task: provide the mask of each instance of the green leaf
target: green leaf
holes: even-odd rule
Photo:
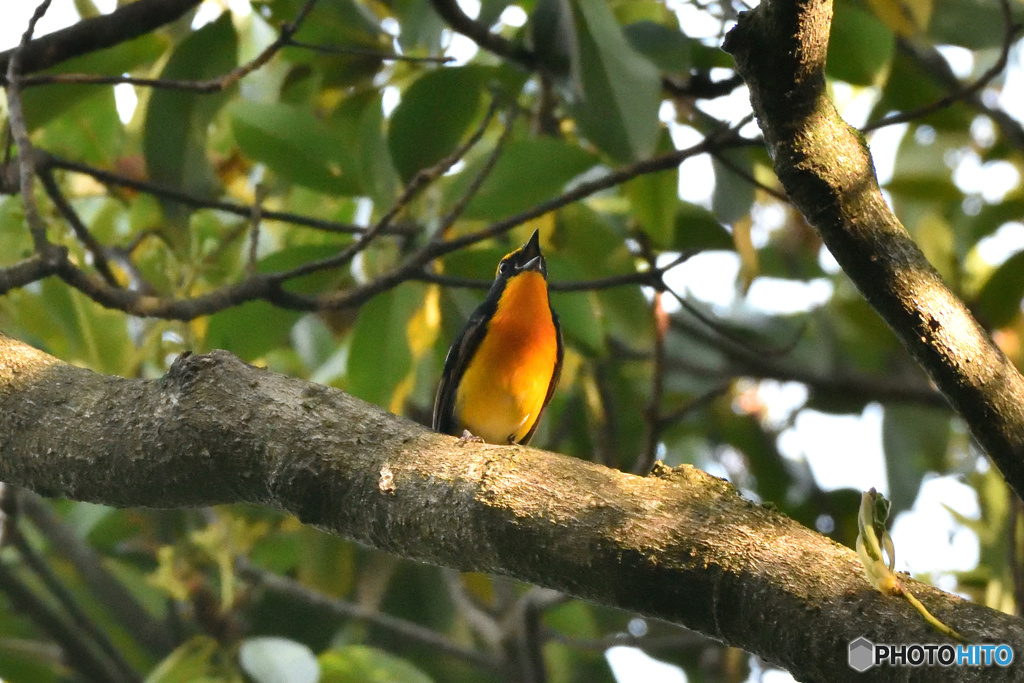
[[[286,343],[292,326],[302,316],[300,312],[282,309],[264,301],[251,301],[240,305],[227,308],[210,316],[206,339],[206,348],[228,350],[247,362],[251,362],[262,357],[272,350]]]
[[[571,102],[569,108],[579,126],[581,133],[616,160],[629,161],[649,157],[656,147],[659,131],[658,113],[661,101],[661,84],[659,70],[629,44],[607,3],[584,0],[574,0],[573,5],[579,45],[582,93]]]
[[[467,206],[464,217],[470,219],[496,220],[518,213],[560,193],[568,182],[595,164],[598,159],[579,147],[556,139],[544,137],[510,142],[483,185]],[[457,191],[461,192],[472,178],[476,176],[481,162],[462,174],[464,181],[458,184]]]
[[[423,301],[423,287],[419,285],[407,285],[376,296],[361,307],[352,333],[347,370],[347,390],[360,398],[386,408],[390,403],[395,390],[411,369],[412,361],[407,330],[410,319]]]
[[[1000,0],[942,0],[934,3],[928,34],[934,43],[956,45],[976,50],[999,48],[1003,43],[1005,32],[1005,25]],[[1014,24],[1020,23],[1024,17],[1024,9],[1018,1],[1009,3]]]
[[[463,140],[478,117],[481,109],[488,70],[477,67],[452,67],[433,70],[420,77],[405,91],[399,104],[393,112],[388,135],[388,145],[394,165],[406,183],[420,170],[431,166],[452,152]]]
[[[401,30],[398,36],[398,42],[404,53],[412,54],[439,55],[444,49],[444,31],[448,26],[432,7],[432,3],[419,0],[395,0],[389,4],[401,26]]]
[[[580,69],[580,50],[575,20],[570,3],[566,0],[538,0],[530,17],[529,28],[535,54],[539,63],[543,65],[547,73],[552,75],[563,91],[571,97],[579,96],[582,92]]]
[[[1010,257],[995,270],[983,286],[974,304],[974,309],[985,325],[995,328],[1005,327],[1020,313],[1022,296],[1024,298],[1024,252],[1019,252]]]
[[[827,55],[826,70],[828,76],[856,85],[874,85],[878,83],[893,56],[895,48],[895,35],[871,13],[848,2],[836,2]]]
[[[300,185],[328,194],[357,194],[360,190],[358,179],[342,173],[345,156],[351,152],[354,145],[326,123],[315,117],[307,108],[277,103],[260,103],[237,100],[228,109],[234,135],[241,150],[248,156],[263,163],[278,175]]]
[[[909,111],[932,103],[948,94],[934,80],[912,57],[902,51],[897,51],[891,61],[890,71],[880,98],[872,110],[869,120],[875,120],[892,111]],[[974,117],[974,113],[963,104],[958,102],[918,119],[918,123],[926,124],[939,129],[966,129],[970,122]]]
[[[755,187],[747,178],[739,174],[737,170],[744,172],[748,176],[754,176],[753,160],[748,150],[742,149],[730,149],[720,153],[728,164],[713,156],[712,163],[715,175],[715,184],[712,197],[712,209],[720,221],[726,224],[732,224],[749,214],[755,196]]]
[[[624,27],[624,32],[631,46],[650,61],[664,73],[688,75],[691,66],[690,47],[690,39],[682,32],[652,21],[640,21]]]
[[[181,645],[159,664],[145,679],[145,683],[193,683],[210,678],[215,675],[217,668],[215,660],[219,650],[217,642],[208,636],[195,636]]]
[[[675,218],[676,225],[674,231],[675,239],[671,247],[677,250],[695,249],[710,250],[733,250],[734,245],[732,236],[718,220],[714,214],[700,206],[686,201],[680,201]]]
[[[228,92],[207,94],[159,88],[151,92],[146,110],[142,145],[148,171],[152,181],[204,197],[213,196],[219,185],[207,153],[207,143],[210,124],[229,96]],[[237,63],[237,38],[229,12],[225,12],[220,18],[189,35],[177,46],[160,75],[161,79],[206,79],[220,76],[230,71]],[[180,248],[187,243],[187,230],[182,218],[184,209],[179,204],[168,204],[167,208],[173,229],[167,233],[173,243]]]
[[[909,509],[916,498],[923,477],[928,471],[941,472],[945,470],[945,458],[950,438],[950,412],[944,409],[906,405],[888,405],[884,407],[883,424],[883,444],[890,495],[894,512]]]
[[[379,649],[358,645],[352,645],[329,650],[321,654],[319,658],[322,683],[432,683],[432,679],[425,673],[407,661]]]
[[[47,125],[37,133],[35,143],[55,154],[108,168],[114,166],[116,157],[121,153],[123,138],[123,125],[119,117],[112,87],[87,90],[88,97],[76,99],[67,106],[62,115],[49,121]]]
[[[361,177],[364,190],[378,206],[388,206],[396,197],[399,180],[388,150],[384,127],[384,119],[381,98],[377,97],[364,108],[359,124],[359,142]]]
[[[246,638],[241,644],[239,651],[239,661],[242,668],[256,683],[317,683],[320,677],[320,666],[316,656],[306,645],[285,638],[275,637]]]
[[[651,239],[656,248],[666,248],[673,244],[676,225],[676,210],[680,203],[679,194],[679,178],[678,167],[674,167],[669,170],[641,175],[627,182],[622,188],[629,200],[633,215],[637,218],[644,231]],[[667,131],[663,131],[659,151],[668,151],[672,149],[672,141]]]
[[[369,54],[330,54],[304,48],[288,47],[281,51],[281,57],[291,63],[310,66],[319,73],[326,87],[339,88],[368,85],[384,63],[377,51],[383,53],[391,49],[391,39],[380,26],[379,19],[364,4],[351,0],[334,0],[316,3],[295,36],[295,41],[338,48],[352,48],[369,51]],[[265,5],[271,9],[270,19],[278,24],[293,21],[304,0],[274,0]]]
[[[66,73],[109,75],[118,75],[132,71],[139,66],[156,60],[168,46],[167,40],[156,34],[148,34],[116,46],[71,59],[44,71],[39,75],[50,75]],[[99,87],[92,85],[53,85],[53,86],[27,88],[22,95],[27,126],[33,131],[65,113],[84,100],[94,97],[98,88],[112,93],[112,87]]]
[[[599,298],[595,292],[577,292],[565,293],[553,292],[551,296],[551,304],[559,319],[565,341],[579,351],[590,357],[602,356],[605,350],[605,342]]]
[[[977,215],[972,217],[960,217],[969,226],[967,241],[973,245],[983,238],[991,234],[1008,222],[1019,220],[1024,213],[1024,197],[1010,195],[998,204],[985,204]]]

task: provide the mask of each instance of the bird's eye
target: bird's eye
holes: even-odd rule
[[[498,270],[499,274],[506,274],[510,271],[511,267],[511,262],[508,260],[504,260],[500,262]]]

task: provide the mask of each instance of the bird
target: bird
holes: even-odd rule
[[[432,423],[434,431],[493,444],[527,444],[537,429],[541,415],[551,399],[559,379],[564,353],[560,322],[549,300],[546,261],[541,251],[537,230],[526,243],[500,260],[493,283],[484,301],[473,313],[449,349],[435,400]]]

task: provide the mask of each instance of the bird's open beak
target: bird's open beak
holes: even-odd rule
[[[540,248],[539,239],[539,230],[535,230],[528,242],[523,246],[520,257],[521,265],[517,270],[524,271],[537,271],[544,272],[547,268]]]

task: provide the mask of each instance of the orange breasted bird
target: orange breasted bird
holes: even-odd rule
[[[474,312],[448,352],[434,407],[433,428],[442,433],[476,437],[495,444],[527,443],[536,431],[541,415],[551,398],[558,381],[563,357],[563,344],[558,318],[551,307],[548,294],[546,262],[540,248],[536,230],[526,244],[502,258],[498,266],[495,279],[484,301]]]

